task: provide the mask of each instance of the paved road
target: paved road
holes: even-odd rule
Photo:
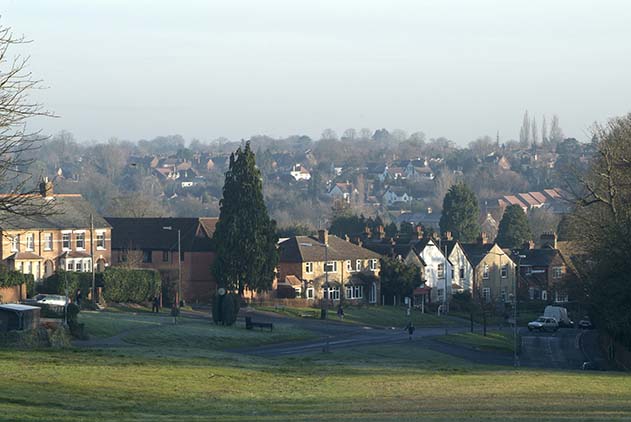
[[[592,362],[592,366],[601,369],[607,369],[606,361],[602,358],[601,353],[595,341],[596,331],[583,331],[575,329],[560,329],[554,333],[546,333],[530,332],[526,329],[522,329],[520,333],[521,337],[521,359],[522,365],[535,367],[565,369],[581,369],[584,362]]]
[[[251,311],[250,315],[278,324],[291,324],[316,333],[321,337],[315,340],[270,345],[253,348],[232,350],[236,352],[269,357],[295,355],[321,351],[327,348],[346,348],[366,345],[408,343],[408,335],[402,330],[349,324],[332,321],[322,321],[314,319],[291,319],[277,314]],[[594,340],[595,332],[584,332],[574,329],[562,329],[554,333],[546,333],[530,332],[524,328],[520,330],[521,343],[520,366],[559,369],[581,369],[584,362],[591,361],[593,366],[603,369],[607,369]],[[455,356],[476,363],[513,366],[513,353],[502,352],[483,351],[461,346],[442,343],[434,338],[446,334],[446,328],[417,328],[411,344]],[[468,326],[447,328],[450,333],[468,331]]]

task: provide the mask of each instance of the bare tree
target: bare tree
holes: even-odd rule
[[[26,127],[29,119],[39,116],[53,116],[53,114],[45,110],[41,104],[33,101],[30,97],[32,91],[41,88],[41,81],[34,78],[27,68],[29,57],[10,54],[12,47],[29,42],[22,36],[16,36],[10,27],[0,25],[0,193],[0,212],[4,214],[31,215],[40,215],[50,208],[45,201],[38,200],[36,184],[27,170],[34,159],[28,157],[28,153],[38,149],[43,138],[38,131],[31,131]]]
[[[357,133],[355,129],[354,128],[351,128],[347,129],[343,132],[342,139],[350,140],[354,140],[357,136]]]
[[[529,117],[528,112],[526,109],[523,119],[522,126],[520,130],[520,136],[519,138],[520,146],[525,147],[529,146],[530,140],[530,121]]]

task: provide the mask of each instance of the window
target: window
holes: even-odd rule
[[[33,251],[34,249],[34,235],[32,234],[27,234],[26,237],[26,250],[29,251]]]
[[[162,261],[164,262],[168,262],[169,260],[169,251],[163,251],[162,254]]]
[[[324,290],[324,299],[339,300],[340,296],[340,288],[338,287],[329,287],[327,291],[326,287]]]
[[[66,270],[68,271],[72,271],[74,267],[74,265],[73,261],[70,261],[70,260],[66,262]]]
[[[546,301],[548,299],[547,296],[547,291],[545,290],[544,289],[541,293],[541,300]]]
[[[48,251],[49,251],[53,249],[53,234],[51,233],[48,233],[44,234],[44,249]]]
[[[488,264],[484,264],[483,271],[483,279],[489,279],[489,268]]]
[[[529,297],[530,300],[534,300],[535,296],[535,289],[533,287],[529,287],[528,291]]]
[[[78,261],[75,261],[75,271],[80,272],[82,271],[82,264],[80,260],[76,260]]]
[[[324,264],[324,271],[327,272],[337,272],[337,262],[335,261],[330,261]],[[339,295],[339,290],[338,293]]]
[[[17,252],[19,251],[20,239],[20,234],[13,236],[11,240],[11,251],[13,252]]]
[[[358,285],[356,286],[350,286],[346,287],[346,298],[349,299],[363,299],[363,285]]]
[[[88,259],[83,261],[83,271],[86,272],[91,272],[91,260]]]
[[[482,294],[483,292],[483,298],[486,303],[490,303],[491,301],[491,295],[490,288],[483,288]]]
[[[438,264],[437,269],[437,277],[440,279],[444,279],[445,277],[444,264]]]
[[[352,264],[350,260],[346,260],[348,261],[345,261],[345,267],[347,272],[351,272],[353,271],[352,266]]]
[[[507,278],[508,274],[508,265],[503,265],[501,268],[501,278]]]
[[[152,251],[150,250],[143,250],[143,255],[142,262],[145,263],[151,263],[152,261]]]
[[[306,291],[306,298],[309,299],[313,299],[314,297],[314,288],[312,287],[308,287]]]
[[[305,273],[310,274],[314,273],[313,272],[313,262],[306,262],[305,265]]]
[[[70,248],[70,233],[63,233],[62,236],[62,248],[66,250],[69,250]]]
[[[506,302],[507,300],[507,293],[505,288],[502,288],[501,291],[501,300],[502,302]]]
[[[352,286],[348,286],[347,288],[346,286],[346,292],[345,294],[347,299],[351,299],[353,295],[353,290]]]
[[[103,232],[97,232],[96,235],[96,245],[97,249],[105,249],[105,233]]]
[[[563,273],[563,267],[553,267],[553,277],[554,279],[558,279],[562,277]]]
[[[438,302],[442,302],[444,299],[444,289],[437,289],[437,298]]]
[[[355,265],[356,265],[355,270],[358,272],[362,270],[362,260],[357,259]]]
[[[26,274],[32,274],[33,272],[33,264],[32,262],[28,262],[27,265]]]
[[[376,259],[372,259],[371,261],[370,259],[370,270],[372,271],[376,271],[377,269],[377,261]]]
[[[85,233],[76,233],[75,238],[76,236],[76,248],[79,249],[85,249]]]
[[[555,291],[555,302],[560,303],[564,302],[568,302],[568,297],[567,293],[562,293],[557,291],[556,293]]]
[[[464,268],[460,268],[459,271],[459,277],[462,281],[465,277],[465,272]]]
[[[371,287],[369,293],[369,303],[376,303],[377,291],[377,287],[375,282],[374,281],[371,285]]]
[[[530,266],[525,266],[525,274],[529,276],[530,275],[532,274],[532,267]]]

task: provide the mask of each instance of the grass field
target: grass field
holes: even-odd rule
[[[216,342],[205,339],[216,329],[234,330],[193,321],[178,327],[168,326],[130,331],[128,323],[138,317],[145,325],[144,315],[120,315],[128,320],[122,325],[111,321],[111,315],[104,313],[92,316],[91,326],[97,326],[100,315],[109,319],[107,331],[117,326],[127,332],[131,345],[122,348],[24,351],[0,350],[0,420],[63,421],[169,421],[173,420],[192,421],[219,420],[306,421],[332,420],[341,421],[419,420],[430,421],[544,421],[548,420],[591,421],[631,420],[631,376],[617,373],[518,370],[472,365],[465,361],[424,349],[414,342],[379,346],[367,346],[288,358],[263,359],[218,351]],[[243,329],[239,327],[232,340],[237,342]]]
[[[486,337],[481,333],[473,333],[469,332],[459,333],[455,333],[438,337],[437,339],[442,342],[470,347],[481,350],[493,350],[510,352],[514,352],[514,338],[512,332],[507,331],[503,332],[488,331]]]
[[[407,324],[410,317],[415,327],[436,327],[460,325],[464,324],[465,322],[449,317],[439,317],[433,314],[422,313],[414,308],[408,318],[405,312],[405,308],[396,306],[374,306],[366,307],[344,306],[344,317],[343,321],[350,323],[402,328]],[[320,318],[320,309],[314,308],[292,307],[270,307],[255,307],[259,310],[273,312],[294,317],[301,317]],[[337,308],[330,308],[327,314],[327,319],[338,321],[340,320],[336,313]]]

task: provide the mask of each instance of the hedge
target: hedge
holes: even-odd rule
[[[160,275],[157,271],[149,269],[131,269],[109,268],[103,273],[103,295],[106,300],[112,302],[128,302],[139,303],[147,301],[155,296],[160,294],[161,286],[161,279]]]
[[[38,291],[41,293],[45,293],[65,295],[66,293],[66,284],[67,282],[68,294],[72,297],[79,287],[85,296],[92,289],[92,273],[86,272],[81,273],[77,272],[70,272],[59,269],[53,274],[43,280],[42,284],[38,286]],[[103,273],[95,273],[95,282],[96,286],[103,286]]]
[[[27,296],[32,296],[34,287],[34,276],[31,274],[24,274],[18,271],[10,271],[5,268],[7,267],[0,267],[0,288],[10,287],[17,286],[24,284],[26,285],[27,292]]]
[[[97,287],[103,287],[103,297],[106,301],[115,302],[126,302],[139,303],[147,301],[160,294],[161,278],[157,271],[148,269],[134,269],[108,268],[104,273],[95,273],[95,283]],[[92,287],[92,274],[88,272],[84,273],[59,270],[52,275],[45,279],[38,289],[39,293],[66,294],[66,282],[69,295],[73,296],[77,289],[81,289],[85,297]]]

